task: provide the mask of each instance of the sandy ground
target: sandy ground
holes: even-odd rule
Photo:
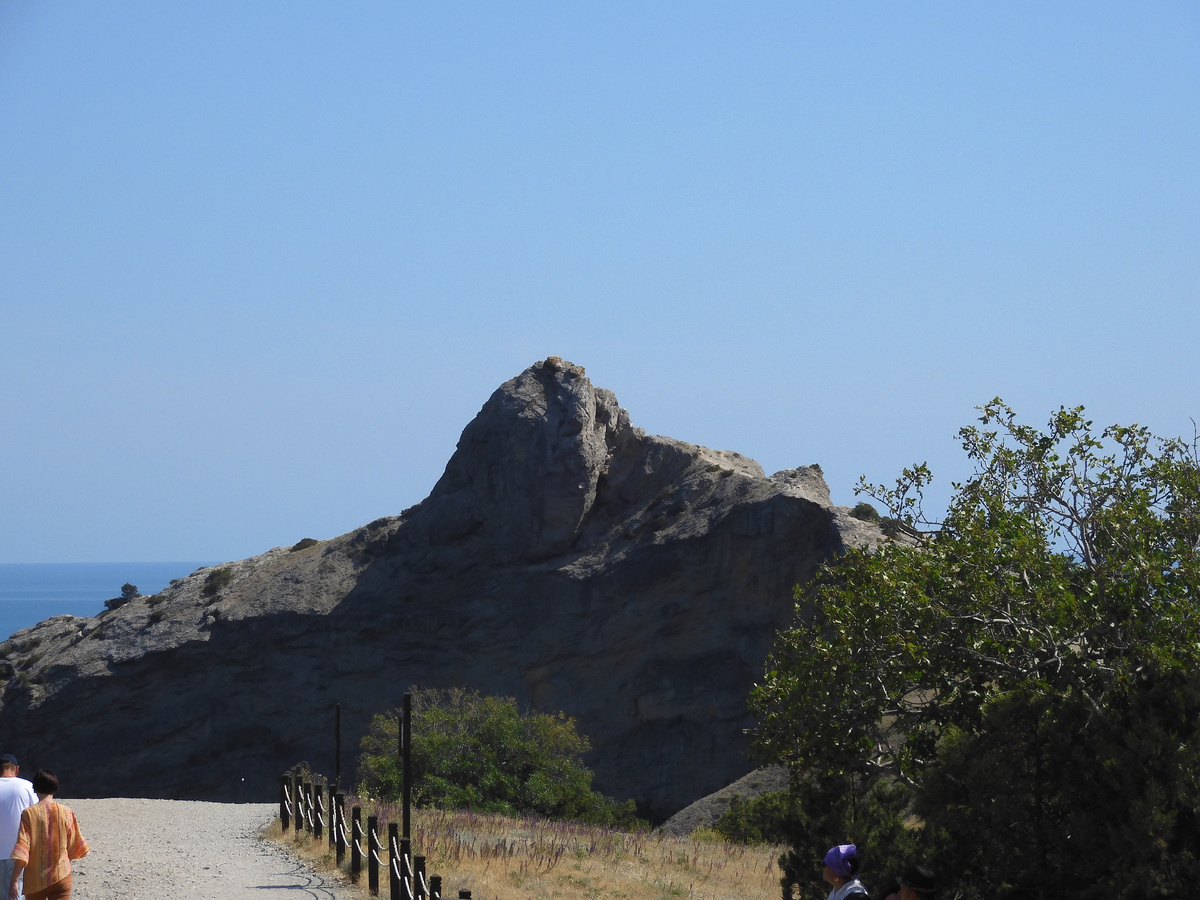
[[[361,895],[352,893],[330,875],[318,875],[283,847],[258,839],[259,830],[273,819],[277,806],[270,804],[237,804],[137,799],[64,799],[63,803],[74,810],[92,850],[88,856],[75,862],[73,900],[252,900],[353,900]]]

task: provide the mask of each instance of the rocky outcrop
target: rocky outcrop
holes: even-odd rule
[[[783,766],[771,766],[755,770],[716,792],[693,802],[669,818],[662,826],[662,830],[671,835],[686,836],[699,829],[713,827],[732,804],[735,798],[744,801],[752,800],[765,794],[786,791],[791,784],[788,769]]]
[[[592,740],[596,788],[619,798],[636,797],[643,813],[661,819],[749,771],[746,698],[775,633],[791,616],[793,586],[808,579],[823,559],[849,545],[872,545],[880,531],[833,506],[817,466],[766,474],[745,456],[648,435],[634,426],[611,392],[593,387],[581,368],[551,357],[498,388],[466,430],[440,481],[422,504],[337,538],[274,549],[256,557],[198,571],[153,597],[142,597],[94,618],[59,616],[17,634],[1,648],[0,732],[25,762],[60,770],[73,796],[117,795],[207,799],[272,799],[279,772],[303,758],[324,772],[334,769],[333,708],[342,703],[344,772],[352,772],[354,749],[374,713],[397,706],[409,686],[469,686],[543,710],[564,710]]]

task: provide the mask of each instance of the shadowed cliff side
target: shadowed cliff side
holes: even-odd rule
[[[211,799],[273,799],[278,773],[300,758],[331,772],[333,703],[343,703],[345,774],[371,714],[396,705],[409,686],[471,686],[542,710],[564,710],[592,740],[596,788],[618,798],[635,797],[643,813],[660,819],[749,772],[746,700],[775,632],[791,618],[792,586],[807,579],[821,560],[847,546],[877,543],[881,533],[832,505],[817,467],[792,469],[767,477],[750,458],[646,434],[633,426],[612,393],[592,386],[580,368],[552,357],[501,386],[465,430],[442,478],[420,505],[337,538],[201,570],[165,590],[94,618],[59,616],[15,635],[3,648],[0,731],[25,763],[60,770],[73,796],[119,795]]]

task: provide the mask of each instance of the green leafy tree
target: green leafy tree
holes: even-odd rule
[[[128,603],[135,599],[140,595],[137,587],[130,583],[126,583],[121,587],[121,596],[104,601],[105,608],[109,610],[115,609]]]
[[[797,621],[780,635],[751,703],[760,721],[756,744],[767,759],[789,764],[798,781],[842,776],[909,787],[925,824],[922,840],[940,862],[948,889],[991,896],[1085,896],[1083,885],[1105,885],[1118,896],[1170,896],[1200,882],[1194,851],[1200,836],[1200,740],[1192,674],[1200,665],[1200,472],[1196,443],[1157,439],[1144,428],[1115,426],[1097,433],[1079,408],[1058,410],[1044,431],[1019,423],[1011,409],[997,399],[981,409],[980,423],[959,433],[975,472],[955,490],[943,521],[928,520],[921,501],[932,474],[923,464],[904,471],[893,489],[862,483],[859,488],[889,509],[894,539],[873,552],[852,550],[829,564],[797,594]]]
[[[514,699],[486,696],[474,691],[418,689],[413,692],[412,742],[413,796],[416,805],[581,820],[602,824],[633,824],[634,802],[617,803],[591,790],[593,774],[582,762],[590,743],[577,732],[574,720],[563,715],[520,711]],[[402,791],[402,772],[397,753],[400,710],[392,710],[375,716],[361,746],[360,789],[366,795],[384,799],[397,799]]]
[[[734,797],[729,808],[714,825],[714,830],[731,841],[745,843],[782,843],[792,845],[780,858],[782,898],[789,900],[794,896],[793,886],[799,886],[801,897],[820,896],[829,889],[821,880],[822,860],[831,844],[854,842],[861,848],[861,875],[869,885],[902,869],[915,849],[914,837],[903,821],[909,793],[902,787],[880,780],[827,774],[798,781],[792,790],[768,793],[749,800]]]

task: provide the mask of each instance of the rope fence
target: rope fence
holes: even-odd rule
[[[303,770],[286,773],[280,781],[280,821],[285,833],[293,829],[297,838],[307,834],[314,840],[327,840],[334,850],[337,866],[341,869],[349,851],[349,877],[352,884],[360,884],[365,867],[369,895],[380,896],[381,872],[386,872],[390,900],[444,900],[441,876],[427,876],[425,857],[411,853],[411,841],[400,837],[399,823],[387,823],[383,828],[376,815],[367,816],[364,829],[361,807],[352,806],[348,822],[345,813],[345,794],[326,790],[328,786],[317,781],[323,777]],[[470,890],[460,890],[456,896],[470,900]],[[382,834],[387,834],[385,845]]]
[[[352,884],[360,883],[364,857],[367,864],[368,891],[372,897],[380,894],[380,869],[387,870],[390,900],[442,900],[442,877],[435,876],[426,877],[424,856],[412,854],[411,842],[408,837],[410,821],[409,785],[406,778],[403,801],[403,836],[400,823],[389,823],[387,827],[387,849],[380,842],[380,824],[376,815],[368,816],[365,832],[362,823],[362,807],[352,806],[348,833],[345,811],[345,795],[335,785],[340,785],[340,703],[338,709],[338,776],[333,785],[323,776],[310,771],[306,763],[299,764],[281,776],[279,817],[284,834],[293,828],[297,839],[306,833],[316,841],[327,841],[334,850],[336,863],[341,870],[349,848],[349,877]],[[401,753],[407,750],[410,731],[411,697],[406,693],[404,700],[404,718],[401,734]],[[471,890],[459,890],[457,896],[461,900],[471,900]]]

